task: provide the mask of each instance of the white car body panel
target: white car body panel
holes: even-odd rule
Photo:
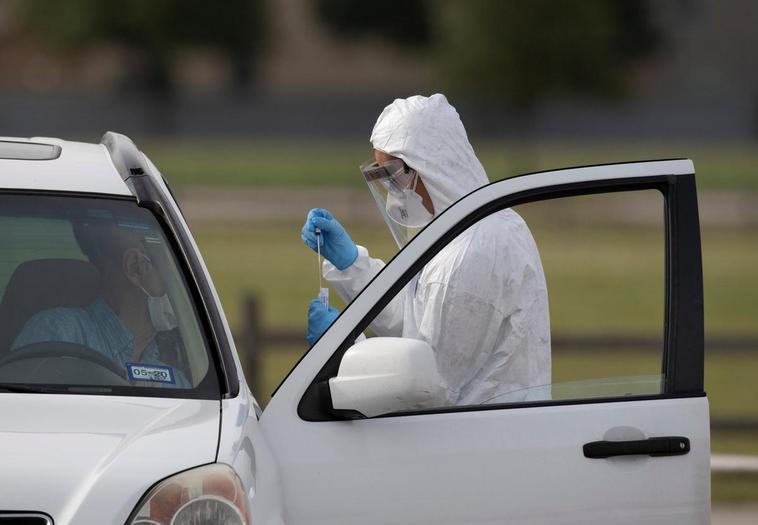
[[[219,423],[219,402],[211,400],[77,395],[20,394],[2,393],[0,397],[0,449],[2,453],[0,484],[0,509],[5,510],[31,510],[44,512],[54,517],[56,525],[124,523],[141,497],[156,482],[177,472],[215,461]]]
[[[706,398],[657,400],[653,409],[648,401],[506,409],[314,423],[290,417],[273,435],[264,412],[264,425],[281,468],[288,524],[489,524],[500,523],[561,524],[707,524],[709,484],[708,404]],[[601,439],[611,430],[617,439],[641,439],[658,435],[683,435],[692,437],[690,455],[654,458],[645,456],[591,460],[582,456],[581,444]]]
[[[255,411],[255,401],[245,384],[244,391],[235,398],[222,400],[222,422],[217,462],[231,465],[239,476],[246,490],[247,499],[254,518],[254,524],[280,525],[284,524],[284,511],[278,466],[263,433]]]

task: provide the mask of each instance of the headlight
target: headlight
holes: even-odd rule
[[[168,478],[157,485],[146,494],[137,506],[137,510],[126,525],[252,525],[248,511],[245,493],[240,480],[234,471],[225,464],[212,464],[187,471]]]

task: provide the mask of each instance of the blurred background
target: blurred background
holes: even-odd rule
[[[372,202],[356,166],[373,154],[368,139],[377,115],[396,97],[443,92],[457,108],[491,180],[548,168],[655,158],[689,157],[695,161],[701,210],[706,307],[706,384],[712,409],[712,448],[715,453],[758,454],[758,156],[758,4],[749,0],[551,0],[507,1],[386,0],[376,3],[341,0],[227,0],[221,4],[197,0],[131,0],[115,3],[92,0],[0,0],[0,134],[12,136],[50,136],[96,142],[107,129],[128,134],[162,171],[178,197],[212,273],[246,361],[248,378],[262,404],[308,346],[304,340],[306,303],[317,293],[316,258],[299,240],[299,230],[309,207],[329,207],[357,240],[385,259],[397,251]],[[656,365],[662,331],[662,213],[660,200],[635,199],[523,212],[536,236],[548,277],[553,325],[555,376],[563,378],[627,374]],[[714,505],[727,514],[734,504],[758,506],[758,476],[728,471],[713,475]]]

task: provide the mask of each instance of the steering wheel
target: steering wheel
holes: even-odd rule
[[[81,344],[69,342],[47,341],[24,345],[13,350],[0,361],[0,368],[6,365],[14,362],[28,359],[39,358],[69,357],[83,360],[97,365],[108,370],[121,378],[125,378],[126,372],[124,368],[118,363],[91,348]]]

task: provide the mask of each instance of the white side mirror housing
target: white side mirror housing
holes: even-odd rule
[[[428,408],[442,405],[442,381],[438,371],[432,347],[424,341],[410,338],[376,337],[363,340],[349,348],[342,358],[337,376],[329,380],[332,404],[335,410],[354,410],[368,417],[399,411]]]

